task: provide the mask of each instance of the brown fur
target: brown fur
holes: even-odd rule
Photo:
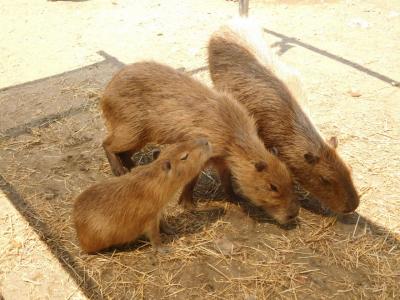
[[[188,141],[169,146],[164,149],[157,160],[147,165],[137,167],[129,173],[122,176],[108,179],[89,188],[78,196],[74,205],[73,215],[78,238],[82,249],[89,253],[97,252],[108,247],[127,243],[144,234],[149,238],[152,244],[157,250],[161,245],[159,232],[160,220],[163,209],[182,186],[190,181],[199,173],[211,154],[211,147],[205,139],[200,139],[196,141]]]
[[[334,211],[344,213],[354,211],[359,203],[359,197],[353,184],[350,172],[336,151],[337,142],[336,138],[332,138],[326,143],[294,97],[302,92],[294,89],[292,84],[300,82],[288,72],[286,66],[278,60],[262,42],[246,25],[243,20],[237,28],[234,23],[233,27],[224,26],[212,36],[208,44],[210,73],[215,86],[218,90],[231,92],[255,117],[259,133],[267,148],[276,147],[279,153],[279,157],[287,164],[295,178],[301,185]],[[284,83],[288,82],[289,86]]]
[[[109,134],[103,145],[115,174],[125,173],[124,167],[132,165],[120,153],[130,154],[140,149],[148,143],[173,143],[194,137],[206,137],[213,145],[213,156],[209,163],[216,167],[227,192],[232,193],[230,182],[231,173],[236,179],[240,189],[251,201],[267,210],[274,218],[283,224],[298,214],[298,204],[293,195],[293,189],[291,176],[285,165],[265,149],[264,145],[258,136],[254,121],[248,114],[245,108],[227,95],[215,92],[189,76],[164,65],[151,62],[144,62],[127,66],[114,76],[105,91],[102,101],[103,114],[108,124]],[[180,201],[187,206],[192,206],[192,194],[197,177],[184,188]]]

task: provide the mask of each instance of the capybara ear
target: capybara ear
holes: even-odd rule
[[[156,160],[159,156],[161,152],[161,150],[157,148],[153,150],[152,153],[153,160]]]
[[[304,153],[304,157],[307,162],[312,165],[316,164],[317,162],[318,164],[319,158],[319,157],[315,155],[310,152],[309,152],[305,154]]]
[[[331,136],[333,137],[330,137],[327,141],[328,144],[335,149],[338,147],[338,140],[336,136]]]
[[[269,150],[273,155],[278,156],[279,155],[279,151],[277,147],[273,146],[275,147],[269,148]]]
[[[261,172],[267,170],[267,163],[264,161],[259,161],[255,163],[255,167],[258,172]]]
[[[167,161],[164,161],[162,165],[162,169],[167,172],[171,169],[171,162],[169,160],[165,160]]]
[[[186,152],[181,155],[180,160],[187,160],[187,159],[189,155],[189,154],[190,153]]]

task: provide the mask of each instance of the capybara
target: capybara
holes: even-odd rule
[[[222,184],[228,194],[232,196],[231,175],[237,181],[239,189],[250,201],[261,207],[280,223],[285,223],[297,216],[299,208],[299,204],[293,193],[293,183],[289,170],[278,158],[267,150],[258,135],[254,121],[242,105],[225,93],[217,93],[188,75],[167,66],[153,62],[140,62],[125,67],[115,75],[107,87],[102,98],[102,110],[110,135],[104,140],[103,145],[113,171],[117,176],[133,166],[130,156],[148,143],[169,144],[196,137],[206,137],[213,146],[213,155],[208,164],[216,168],[220,176]],[[180,201],[186,207],[193,207],[193,192],[198,176],[183,189]]]
[[[279,158],[286,163],[296,181],[329,208],[335,212],[346,213],[354,211],[358,207],[359,197],[353,183],[350,171],[336,151],[337,139],[333,137],[325,141],[299,103],[304,99],[295,99],[304,96],[299,78],[288,66],[281,62],[268,46],[264,44],[261,28],[254,24],[251,19],[239,18],[227,25],[223,26],[211,36],[208,46],[209,68],[214,85],[217,90],[231,93],[238,101],[246,106],[249,111],[255,118],[259,134],[267,148],[276,147],[279,153]]]
[[[127,243],[134,240],[143,234],[147,236],[155,249],[159,249],[161,245],[159,230],[161,217],[163,209],[166,205],[182,187],[193,179],[201,170],[206,162],[211,157],[212,147],[205,138],[192,141],[188,141],[170,145],[163,149],[156,160],[149,164],[134,168],[131,172],[119,177],[114,177],[94,185],[80,194],[74,203],[73,216],[78,238],[82,249],[90,254],[110,247]]]

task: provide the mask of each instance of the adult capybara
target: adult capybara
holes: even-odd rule
[[[117,176],[133,166],[130,156],[148,143],[169,144],[195,137],[206,137],[213,146],[213,155],[209,162],[217,169],[226,192],[232,196],[233,192],[230,180],[231,175],[235,178],[241,191],[250,201],[263,208],[280,223],[285,223],[297,216],[299,208],[297,200],[294,196],[292,178],[286,166],[274,155],[267,151],[257,132],[254,121],[243,106],[226,94],[213,91],[198,81],[183,73],[164,65],[153,62],[142,62],[127,66],[114,76],[106,88],[102,101],[102,108],[109,133],[103,144],[105,150],[113,171]],[[197,177],[184,188],[180,200],[186,207],[193,207],[193,191]]]
[[[231,92],[237,100],[246,106],[249,111],[255,118],[259,134],[267,147],[277,147],[280,159],[287,164],[295,179],[307,190],[335,212],[347,213],[355,210],[359,203],[359,197],[353,183],[350,172],[336,151],[337,139],[333,137],[325,141],[302,108],[299,103],[304,94],[298,77],[290,68],[281,62],[268,46],[264,44],[261,29],[250,20],[240,18],[221,28],[212,35],[208,45],[209,67],[213,83],[218,90]]]
[[[80,244],[82,249],[89,253],[97,252],[108,247],[124,244],[134,240],[143,234],[147,236],[155,249],[159,249],[161,245],[159,230],[161,217],[163,209],[166,205],[180,189],[197,175],[211,156],[211,146],[206,139],[198,139],[194,141],[188,141],[167,146],[161,153],[158,159],[147,165],[137,167],[129,173],[122,176],[108,179],[91,187],[79,195],[74,203],[73,215],[75,226]]]

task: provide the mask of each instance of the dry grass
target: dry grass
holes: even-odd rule
[[[140,241],[121,249],[116,249],[96,255],[87,255],[80,252],[71,221],[71,204],[74,196],[94,182],[111,175],[100,145],[101,139],[104,134],[101,119],[95,106],[86,111],[51,124],[47,127],[15,138],[3,139],[1,143],[1,162],[0,172],[18,191],[29,205],[31,221],[36,224],[46,240],[56,251],[89,295],[114,299],[129,298],[177,298],[186,299],[190,297],[224,299],[250,299],[289,298],[300,299],[343,298],[369,298],[382,299],[399,297],[398,284],[400,277],[400,255],[399,242],[392,234],[357,215],[341,218],[316,214],[303,209],[296,228],[280,228],[257,210],[243,203],[233,203],[225,201],[217,178],[210,172],[203,173],[195,194],[199,199],[199,210],[195,212],[185,212],[174,202],[168,207],[167,218],[176,231],[176,236],[163,236],[172,251],[167,255],[156,255],[145,241]],[[147,163],[150,158],[145,152],[134,157],[138,162]],[[299,192],[304,199],[308,194]]]

